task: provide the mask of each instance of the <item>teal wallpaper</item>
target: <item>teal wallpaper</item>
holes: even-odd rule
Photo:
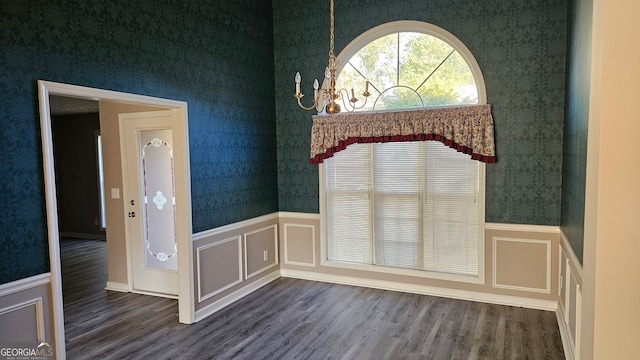
[[[193,206],[193,224],[195,232],[278,211],[276,159],[272,3],[261,0],[212,1],[206,0],[173,1],[141,0],[114,1],[82,0],[2,0],[0,6],[0,215],[0,284],[49,271],[44,206],[41,149],[36,84],[38,79],[180,100],[188,102]]]
[[[592,20],[593,0],[575,0],[571,2],[569,22],[566,98],[566,106],[564,130],[563,174],[561,227],[568,239],[578,259],[582,262],[583,256],[584,226],[585,192],[587,145],[589,110]]]
[[[419,20],[440,26],[457,36],[474,54],[483,72],[487,88],[488,102],[492,105],[495,125],[497,164],[487,164],[486,189],[486,218],[488,222],[550,225],[560,225],[562,167],[567,15],[567,0],[498,0],[476,1],[426,0],[389,1],[363,0],[355,2],[336,0],[335,7],[336,54],[340,52],[352,39],[369,29],[387,22],[401,20]],[[293,99],[295,71],[300,71],[303,78],[302,92],[312,93],[311,80],[321,76],[326,65],[329,42],[329,1],[274,0],[275,81],[279,208],[283,211],[319,212],[317,167],[308,164],[311,121],[311,112],[300,110]]]
[[[318,212],[318,168],[308,164],[311,113],[299,109],[293,100],[293,75],[299,70],[306,81],[302,91],[310,92],[311,79],[322,76],[328,52],[328,1],[295,0],[179,1],[128,0],[124,1],[70,0],[0,0],[0,205],[0,284],[48,271],[48,261],[36,81],[40,79],[187,101],[189,110],[194,232],[200,231],[276,211]],[[407,19],[429,22],[447,29],[465,43],[476,56],[485,77],[489,102],[493,105],[498,163],[487,166],[486,220],[492,222],[556,225],[561,223],[561,210],[567,14],[567,0],[492,0],[482,1],[408,0],[396,3],[367,0],[356,2],[336,0],[336,48],[338,52],[360,33],[385,22]],[[568,230],[576,218],[569,216],[563,224]],[[565,184],[565,192],[579,187]]]

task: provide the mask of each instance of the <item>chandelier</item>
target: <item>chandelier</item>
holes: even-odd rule
[[[336,101],[341,99],[347,111],[351,112],[364,107],[369,96],[371,95],[368,90],[370,82],[367,80],[365,84],[365,91],[361,94],[366,98],[361,106],[355,106],[359,99],[355,95],[353,88],[351,90],[351,97],[346,89],[336,89],[336,73],[338,65],[338,61],[334,53],[334,0],[330,0],[330,42],[328,66],[326,67],[324,75],[325,77],[321,89],[316,78],[313,83],[314,93],[313,104],[307,107],[302,104],[301,100],[304,95],[300,90],[301,76],[297,71],[295,77],[296,91],[294,96],[297,100],[299,106],[305,110],[311,110],[316,109],[320,114],[323,110],[328,114],[335,114],[341,112],[341,107]]]

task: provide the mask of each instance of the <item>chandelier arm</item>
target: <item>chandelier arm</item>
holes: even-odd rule
[[[366,95],[363,97],[365,97],[364,101],[360,106],[356,106],[355,103],[348,100],[346,99],[349,99],[349,92],[346,88],[342,88],[338,90],[335,92],[340,95],[338,99],[342,100],[342,102],[345,108],[348,112],[352,112],[356,110],[362,109],[367,103],[368,99],[370,95]]]
[[[297,102],[300,107],[305,110],[312,110],[316,107],[318,103],[318,99],[316,98],[311,106],[307,107],[305,107],[301,102],[301,98],[305,95],[301,94],[298,94],[301,96],[295,95],[293,96],[297,98]]]

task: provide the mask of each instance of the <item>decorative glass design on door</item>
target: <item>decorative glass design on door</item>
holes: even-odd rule
[[[142,211],[144,257],[145,267],[168,270],[177,270],[177,248],[175,218],[174,168],[171,130],[140,130],[139,135],[142,199],[143,203],[141,207]]]

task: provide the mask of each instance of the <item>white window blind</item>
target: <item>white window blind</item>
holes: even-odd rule
[[[479,162],[470,159],[468,155],[461,154],[437,142],[425,142],[426,158],[426,191],[424,232],[425,236],[425,270],[447,273],[478,276],[479,246],[480,223],[479,218],[480,206],[485,206],[479,202]]]
[[[328,241],[328,255],[330,259],[338,261],[368,264],[372,263],[372,251],[373,247],[371,239],[373,233],[371,215],[372,178],[371,173],[371,146],[364,145],[362,146],[352,146],[346,150],[349,155],[334,161],[333,171],[327,174],[326,184],[331,191],[327,192],[327,199],[330,209],[327,213],[327,221],[330,238],[341,239],[350,239],[347,241]]]
[[[423,175],[421,170],[422,158],[420,143],[416,142],[398,143],[373,144],[373,160],[369,165],[373,167],[374,188],[375,196],[371,205],[375,215],[373,219],[375,240],[374,244],[376,249],[375,264],[380,265],[407,268],[422,268],[422,191]]]
[[[327,226],[327,256],[330,261],[346,262],[404,268],[474,276],[478,276],[479,238],[478,163],[438,142],[421,142],[378,143],[374,144],[353,144],[325,162],[325,179]]]

